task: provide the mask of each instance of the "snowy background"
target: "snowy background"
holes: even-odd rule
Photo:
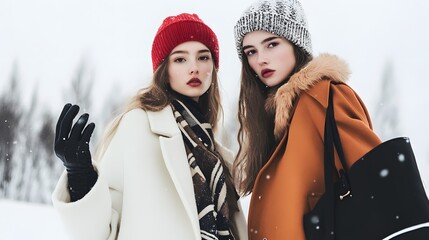
[[[232,28],[242,12],[252,1],[247,0],[219,1],[184,0],[159,0],[151,2],[133,0],[0,0],[0,239],[65,239],[59,219],[51,206],[50,195],[63,167],[52,151],[53,127],[65,102],[79,103],[97,125],[93,139],[95,143],[106,124],[118,108],[140,88],[148,84],[152,73],[150,54],[152,39],[158,27],[166,16],[184,12],[197,13],[218,35],[220,46],[220,79],[225,110],[224,128],[228,135],[220,133],[223,142],[233,150],[237,149],[234,135],[236,128],[235,110],[239,88],[240,63],[236,54]],[[368,107],[377,131],[384,140],[397,136],[407,136],[411,138],[422,177],[427,189],[429,185],[429,143],[425,136],[429,131],[427,120],[429,116],[429,78],[426,72],[429,67],[429,31],[426,25],[429,21],[429,3],[423,1],[377,0],[346,1],[342,0],[301,0],[307,15],[313,42],[314,55],[327,52],[339,55],[349,63],[353,73],[349,83],[360,95]],[[248,209],[248,197],[243,201],[244,209]]]

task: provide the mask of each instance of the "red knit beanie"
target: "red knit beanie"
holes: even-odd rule
[[[197,41],[203,43],[211,51],[216,69],[219,69],[219,49],[217,37],[213,31],[195,14],[182,13],[176,16],[170,16],[164,19],[155,36],[152,46],[152,56],[153,70],[154,72],[161,63],[177,45],[189,41]]]

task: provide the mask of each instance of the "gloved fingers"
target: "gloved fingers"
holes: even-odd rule
[[[88,124],[84,130],[82,135],[81,142],[84,144],[89,144],[89,142],[95,127],[95,124],[93,123],[89,123],[91,124]]]
[[[88,122],[89,114],[85,113],[86,114],[82,114],[74,125],[71,131],[70,138],[75,140],[78,141],[81,139],[81,135],[83,130]]]
[[[75,105],[71,106],[69,110],[68,110],[61,123],[59,138],[63,139],[67,139],[69,136],[70,131],[73,123],[73,119],[75,118],[79,111],[79,106]]]
[[[65,115],[72,105],[70,103],[66,103],[68,104],[65,104],[61,113],[59,117],[56,125],[55,140],[58,140],[60,133],[61,129],[61,125],[62,121],[63,120]]]

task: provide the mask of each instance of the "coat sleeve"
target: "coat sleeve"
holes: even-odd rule
[[[123,159],[126,151],[132,151],[132,147],[136,144],[128,144],[130,137],[136,135],[135,130],[128,126],[145,126],[144,121],[147,122],[147,118],[141,117],[136,120],[134,110],[124,115],[101,160],[93,163],[99,175],[96,183],[89,193],[83,198],[75,202],[70,202],[70,197],[67,188],[67,174],[63,173],[52,195],[53,204],[60,216],[64,224],[67,233],[71,239],[86,240],[109,240],[117,238],[121,220],[124,177],[123,172],[125,159]],[[140,122],[137,124],[133,123],[136,121]],[[142,114],[137,115],[142,116]]]
[[[111,195],[120,195],[115,190],[109,189],[108,182],[102,172],[101,173],[95,164],[96,169],[99,174],[97,181],[93,188],[81,199],[75,202],[70,202],[70,196],[67,187],[67,172],[63,173],[53,193],[52,198],[54,208],[57,210],[65,228],[65,230],[70,239],[91,239],[98,240],[115,239],[119,218],[119,212],[114,208],[112,208],[112,199]]]
[[[363,102],[357,94],[348,86],[344,84],[334,84],[331,89],[333,93],[334,114],[345,156],[347,162],[349,167],[355,162],[369,151],[381,143],[381,141],[372,128],[372,125],[369,114]],[[337,159],[337,168],[339,163]]]

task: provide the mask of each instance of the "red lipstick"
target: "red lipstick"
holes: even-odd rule
[[[261,71],[261,75],[263,78],[267,78],[271,76],[275,71],[276,70],[268,69],[264,69]]]
[[[202,83],[200,79],[196,78],[194,78],[190,79],[187,83],[187,85],[188,85],[192,87],[197,87],[201,85]]]

